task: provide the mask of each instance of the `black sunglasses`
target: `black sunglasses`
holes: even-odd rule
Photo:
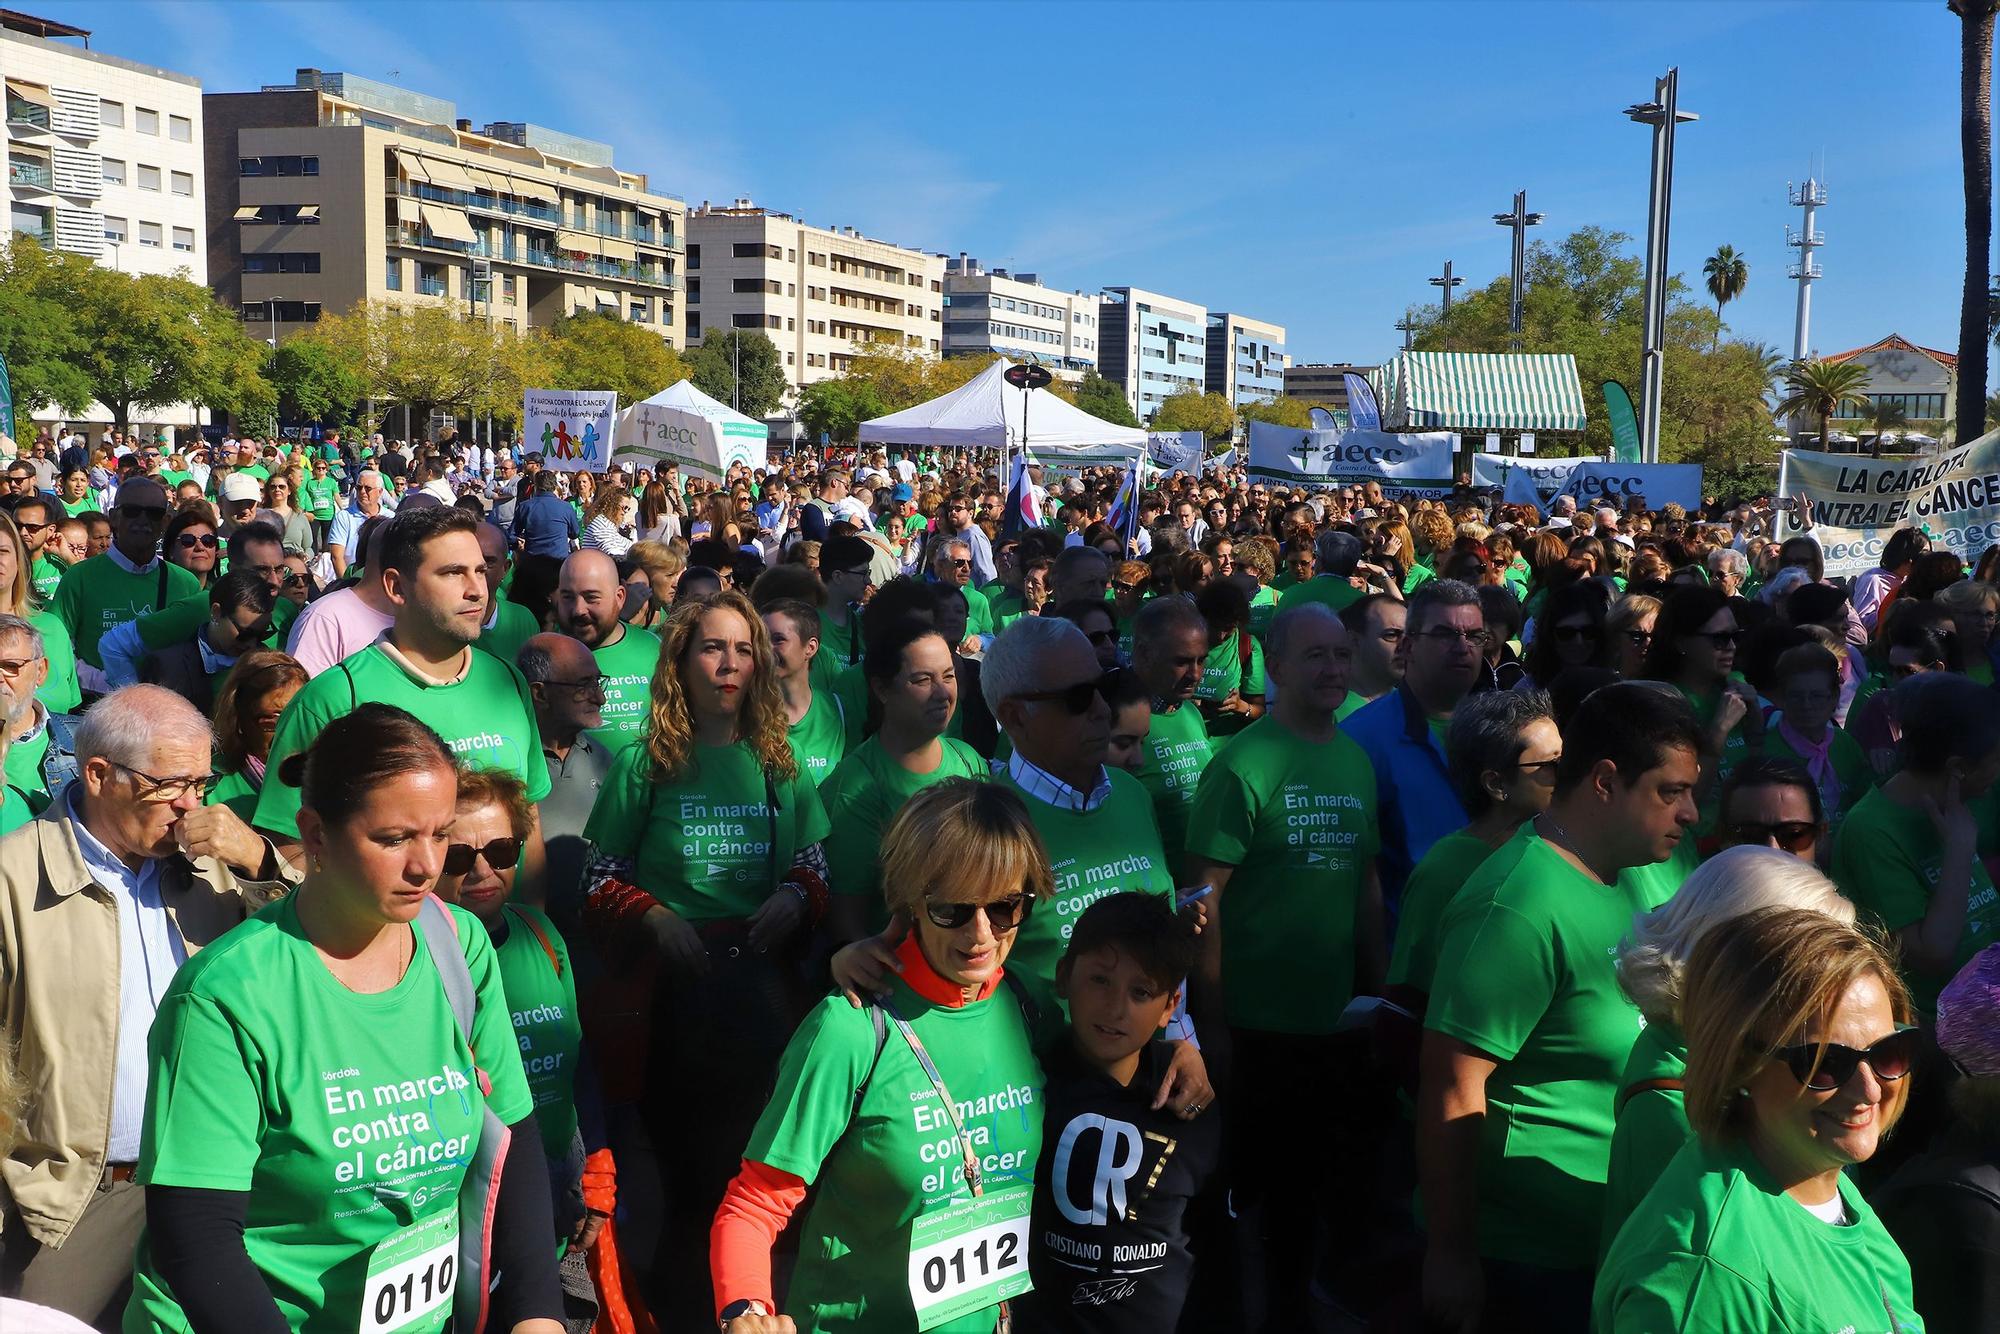
[[[1788,853],[1801,854],[1813,846],[1820,834],[1820,827],[1811,821],[1779,821],[1766,823],[1740,823],[1729,826],[1727,833],[1731,844],[1760,846],[1769,844]]]
[[[970,924],[976,913],[983,909],[990,927],[996,934],[1003,934],[1014,929],[1029,913],[1033,900],[1030,894],[1020,893],[982,904],[954,902],[941,903],[926,897],[925,914],[937,927],[948,930],[959,930]]]
[[[481,847],[460,843],[449,844],[442,867],[446,874],[461,875],[469,873],[473,868],[476,858],[483,856],[490,867],[497,871],[516,866],[525,840],[509,837],[494,840]]]
[[[122,516],[128,518],[143,518],[153,521],[162,521],[168,512],[167,506],[146,506],[126,504],[118,507]]]
[[[1088,680],[1060,689],[1025,693],[1014,697],[1027,702],[1060,701],[1069,714],[1080,716],[1088,712],[1093,702],[1106,688],[1105,679],[1101,677]]]
[[[1708,640],[1717,648],[1734,647],[1744,636],[1740,629],[1715,632],[1698,632],[1688,637]]]
[[[1915,1027],[1899,1025],[1896,1031],[1866,1049],[1859,1050],[1836,1043],[1806,1043],[1780,1047],[1771,1053],[1773,1058],[1784,1063],[1792,1074],[1805,1088],[1817,1092],[1827,1092],[1839,1088],[1853,1076],[1861,1062],[1866,1061],[1878,1079],[1887,1082],[1899,1081],[1908,1075],[1913,1067],[1921,1035]]]
[[[218,540],[213,533],[199,534],[188,532],[183,532],[176,537],[177,545],[184,549],[192,549],[198,546],[212,549],[218,545]]]
[[[1596,635],[1596,627],[1589,625],[1558,625],[1553,628],[1554,637],[1559,641],[1570,642],[1592,638]]]

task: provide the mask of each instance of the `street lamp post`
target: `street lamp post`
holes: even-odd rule
[[[1442,315],[1448,315],[1452,305],[1454,288],[1463,284],[1464,279],[1453,276],[1453,261],[1446,260],[1441,277],[1432,277],[1427,280],[1430,285],[1442,288]]]
[[[1653,101],[1629,106],[1624,113],[1631,121],[1652,127],[1651,175],[1643,311],[1640,424],[1642,462],[1657,463],[1659,456],[1668,272],[1668,252],[1675,134],[1678,124],[1698,119],[1698,114],[1677,108],[1678,68],[1673,66],[1656,83]]]
[[[1492,215],[1496,225],[1508,227],[1512,230],[1512,261],[1509,317],[1510,351],[1520,352],[1523,326],[1525,251],[1525,232],[1527,227],[1540,224],[1545,216],[1540,213],[1530,213],[1527,209],[1527,192],[1523,189],[1514,195],[1512,212]]]

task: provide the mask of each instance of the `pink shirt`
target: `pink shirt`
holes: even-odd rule
[[[299,661],[310,678],[317,675],[371,644],[393,625],[393,616],[370,608],[351,587],[327,594],[307,606],[293,624],[286,650]]]

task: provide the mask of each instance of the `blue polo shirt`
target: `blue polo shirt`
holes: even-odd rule
[[[577,512],[570,503],[553,494],[536,493],[516,503],[511,534],[525,542],[524,555],[537,557],[567,558],[580,534]]]
[[[1359,709],[1340,724],[1342,730],[1361,745],[1375,771],[1379,803],[1381,847],[1378,863],[1385,899],[1392,915],[1397,911],[1409,873],[1439,839],[1463,829],[1469,821],[1450,779],[1442,743],[1434,736],[1426,714],[1404,685]]]

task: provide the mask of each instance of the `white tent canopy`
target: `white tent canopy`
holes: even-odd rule
[[[1147,433],[1142,429],[1122,427],[1100,420],[1047,391],[1025,391],[1008,384],[1003,377],[1012,364],[1002,359],[956,390],[923,404],[860,424],[860,442],[948,448],[1016,449],[1024,442],[1023,418],[1026,413],[1025,439],[1030,453],[1054,455],[1096,450],[1116,450],[1123,459],[1146,449]]]
[[[678,463],[687,474],[721,480],[731,465],[740,461],[755,469],[767,466],[769,429],[764,423],[734,410],[683,380],[620,413],[615,421],[612,441],[614,462],[632,461],[654,467],[661,463]]]

